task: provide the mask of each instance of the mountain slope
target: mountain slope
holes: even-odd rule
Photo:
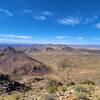
[[[27,55],[23,53],[17,51],[13,48],[11,47],[7,47],[6,50],[5,48],[1,54],[0,59],[0,72],[6,73],[8,74],[13,73],[21,75],[25,75],[29,74],[34,75],[38,75],[45,74],[51,72],[51,70],[47,67],[49,66],[47,66],[41,62],[40,62],[35,59],[34,59]]]

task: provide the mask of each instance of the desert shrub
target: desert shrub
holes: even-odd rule
[[[16,75],[17,74],[12,74],[11,78],[14,80],[21,81],[22,80],[22,76]]]
[[[9,81],[10,80],[10,76],[9,75],[1,74],[0,75],[0,82],[5,81]]]
[[[19,100],[19,96],[17,95],[13,95],[12,98],[12,100]]]
[[[62,86],[61,89],[61,91],[65,92],[66,91],[67,91],[68,86]]]
[[[39,100],[54,100],[53,96],[51,95],[44,95],[40,96]]]
[[[96,99],[96,100],[100,100],[100,96],[99,95]]]
[[[70,86],[72,86],[76,84],[73,82],[69,82],[65,85]]]
[[[2,96],[0,96],[0,100],[4,100],[4,97]]]
[[[64,69],[72,67],[72,66],[71,62],[66,62],[66,60],[61,61],[58,65],[58,67]]]
[[[19,100],[19,96],[17,95],[8,95],[4,97],[3,100]],[[0,100],[2,100],[1,98]]]
[[[49,93],[54,93],[59,89],[57,87],[53,86],[54,87],[49,87],[48,90]]]
[[[45,100],[46,98],[44,95],[42,96],[41,97],[40,95],[39,100]]]
[[[62,83],[55,80],[49,80],[48,85],[48,92],[50,93],[54,93],[58,91],[58,87],[63,85],[62,84]]]
[[[31,88],[27,86],[24,84],[22,84],[16,81],[10,81],[9,85],[8,83],[6,89],[7,93],[8,92],[14,91],[25,92],[31,89]]]
[[[94,82],[89,80],[86,80],[80,83],[81,84],[91,85],[95,85],[95,83]]]
[[[76,96],[77,100],[90,100],[86,93],[84,92],[79,92],[79,94],[78,92]]]
[[[48,85],[51,86],[62,86],[62,83],[56,80],[49,80]]]
[[[84,85],[78,85],[78,87],[77,85],[75,89],[76,91],[77,92],[88,92],[87,89],[88,91],[88,87]]]

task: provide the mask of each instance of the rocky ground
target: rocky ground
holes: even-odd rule
[[[87,80],[84,81],[76,84],[77,83],[72,82],[66,83],[68,84],[64,83],[66,84],[53,80],[49,80],[49,83],[45,85],[48,85],[47,88],[38,88],[36,89],[35,87],[31,89],[26,90],[28,91],[23,90],[23,87],[21,86],[19,86],[19,89],[17,85],[16,86],[17,88],[13,90],[9,91],[7,91],[7,93],[3,91],[2,92],[0,98],[0,100],[100,100],[100,88],[96,86],[94,82]],[[20,89],[24,91],[19,91]],[[1,90],[1,86],[0,88]]]

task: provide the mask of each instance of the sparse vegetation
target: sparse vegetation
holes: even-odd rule
[[[90,98],[95,98],[96,100],[100,100],[99,95],[95,95],[98,87],[95,83],[95,79],[97,83],[98,83],[96,79],[98,79],[99,73],[100,57],[98,56],[99,57],[92,55],[87,55],[79,53],[74,53],[74,48],[73,50],[73,54],[72,51],[69,55],[67,52],[63,51],[64,52],[61,51],[60,53],[55,50],[49,52],[49,50],[47,51],[38,51],[33,54],[33,58],[22,54],[17,55],[14,49],[12,50],[10,51],[8,52],[8,50],[6,54],[7,56],[9,52],[11,53],[14,50],[14,53],[12,53],[13,56],[8,55],[11,59],[11,63],[12,62],[14,58],[14,64],[18,61],[19,63],[19,57],[22,65],[22,59],[24,59],[26,64],[27,60],[28,60],[28,62],[24,67],[24,63],[22,69],[20,69],[20,74],[17,73],[19,73],[19,69],[17,70],[17,66],[13,66],[16,68],[13,73],[10,73],[10,75],[0,74],[0,90],[3,90],[6,86],[6,93],[5,91],[1,91],[0,98],[0,100],[22,100],[20,99],[26,100],[30,100],[35,97],[38,99],[36,100],[58,100],[65,97],[70,98],[72,100],[81,100],[79,99],[88,100],[93,100]],[[35,65],[37,65],[41,63],[42,61],[43,63],[43,65],[38,67],[36,66],[33,68],[29,66],[31,62],[32,66],[35,62]],[[46,69],[44,69],[49,67],[47,66],[51,66],[48,68],[53,72],[51,73],[46,73]],[[25,69],[25,73],[28,72],[28,71],[34,73],[32,74],[28,73],[23,75],[24,74],[21,74]],[[4,52],[2,56],[3,57],[2,59],[6,58]],[[45,72],[45,74],[39,74],[39,72]],[[16,94],[16,90],[19,94],[18,95],[14,95]],[[18,57],[16,60],[15,57],[16,59],[15,55],[19,56]],[[6,95],[4,97],[2,94],[2,93]],[[31,58],[32,62],[29,61]],[[20,58],[20,55],[23,56]],[[42,67],[43,67],[43,69],[39,68]],[[28,88],[31,87],[32,87],[32,89]],[[31,91],[26,91],[26,90],[30,90]],[[25,57],[29,57],[28,59]],[[90,76],[95,75],[92,77]],[[32,59],[35,58],[34,60]],[[4,87],[3,89],[1,88]],[[74,99],[71,98],[76,98]],[[67,99],[62,99],[65,100]],[[9,89],[9,93],[8,91]]]
[[[0,75],[0,83],[4,82],[5,81],[9,81],[10,80],[10,76],[9,75],[1,74]]]
[[[4,100],[4,97],[2,96],[0,96],[0,100]]]
[[[59,86],[62,86],[62,83],[55,80],[49,80],[48,85],[48,92],[50,93],[54,93],[58,91]]]
[[[9,93],[13,91],[17,91],[24,92],[29,90],[31,88],[24,85],[26,84],[22,84],[16,81],[11,79],[9,75],[1,74],[0,77],[0,92],[4,94],[5,93]]]
[[[39,100],[54,100],[53,96],[51,95],[44,95],[40,96]]]
[[[65,92],[66,90],[67,92],[67,88],[76,84],[73,82],[69,82],[66,84],[60,82],[55,80],[49,80],[48,85],[48,92],[51,93],[55,93],[61,91]]]
[[[95,98],[97,99],[95,100],[100,100],[100,96],[99,96]]]
[[[86,93],[84,92],[78,92],[76,95],[77,100],[90,100]]]
[[[75,89],[77,93],[78,92],[88,92],[88,90],[87,86],[83,85],[77,85]]]
[[[94,82],[89,80],[86,80],[82,82],[79,84],[90,85],[95,85],[95,83]]]
[[[75,84],[75,82],[69,82],[65,85],[70,86],[76,85]]]
[[[15,94],[11,95],[3,96],[0,96],[0,100],[19,100],[19,96]]]

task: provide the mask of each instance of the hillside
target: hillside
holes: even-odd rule
[[[7,47],[6,50],[5,48],[1,54],[0,59],[0,72],[3,73],[10,74],[12,73],[18,75],[29,75],[27,74],[34,75],[43,75],[47,73],[50,73],[51,71],[48,66],[37,60],[33,58],[32,58],[29,56],[21,52],[17,51],[13,48],[11,47]]]
[[[8,75],[11,79],[7,81],[3,80],[3,84],[0,85],[1,90],[4,90],[0,92],[4,93],[4,94],[0,96],[0,97],[5,99],[10,98],[9,100],[13,100],[12,97],[16,100],[19,98],[18,100],[35,100],[33,99],[42,100],[70,100],[79,100],[83,98],[88,98],[85,100],[96,100],[96,98],[99,98],[100,92],[100,77],[99,79],[100,73],[100,59],[99,50],[86,49],[74,48],[69,46],[61,45],[48,45],[44,46],[40,45],[35,46],[22,48],[16,47],[5,47],[7,48],[1,50],[0,59],[0,71],[4,76]],[[14,87],[12,91],[11,92],[5,91],[5,89],[3,88],[9,88],[9,84],[10,84],[10,86]],[[26,86],[31,88],[31,90],[25,92],[23,88],[27,88],[26,87]],[[6,94],[7,93],[11,93],[10,95]],[[2,96],[5,94],[5,98]],[[25,87],[22,86],[23,83]]]

